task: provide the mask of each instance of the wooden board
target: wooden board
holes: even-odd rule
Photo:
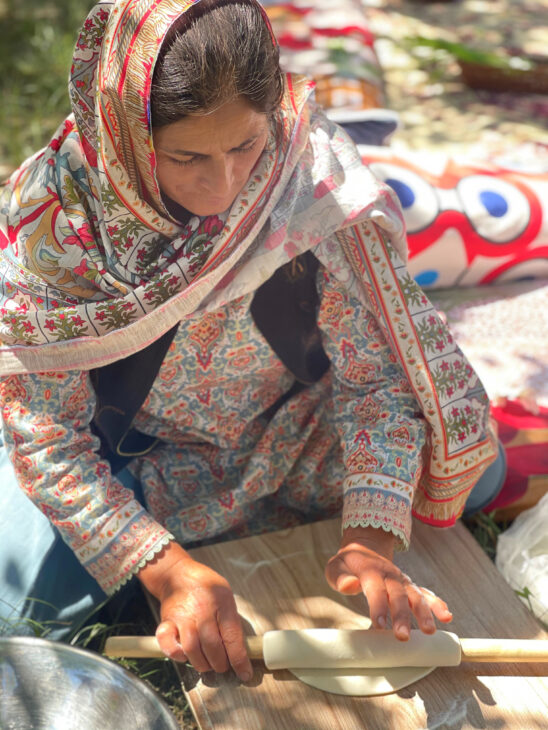
[[[287,671],[266,672],[263,663],[255,663],[255,678],[249,685],[241,685],[235,676],[188,672],[182,677],[189,702],[201,730],[341,730],[403,728],[463,729],[468,728],[520,728],[534,730],[548,727],[548,664],[463,664],[454,668],[439,668],[425,678],[394,694],[371,698],[348,698],[319,691],[300,683]],[[340,523],[335,520],[193,550],[192,555],[224,575],[230,581],[249,634],[261,634],[268,630],[313,627],[360,628],[366,609],[365,598],[338,595],[328,587],[323,576],[324,564],[337,549]],[[442,531],[415,522],[411,552],[399,555],[396,562],[420,584],[428,587],[447,600],[455,618],[448,628],[463,637],[548,638],[462,524]]]

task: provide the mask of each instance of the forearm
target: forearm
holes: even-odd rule
[[[136,574],[138,579],[146,590],[152,594],[155,598],[161,601],[163,596],[169,589],[173,579],[174,571],[184,570],[185,566],[193,560],[187,551],[174,541],[171,541],[151,560],[146,563]]]

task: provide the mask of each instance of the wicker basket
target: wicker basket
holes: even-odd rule
[[[543,94],[548,94],[548,61],[536,62],[532,68],[528,70],[504,68],[466,61],[458,60],[464,81],[470,88],[497,91]]]

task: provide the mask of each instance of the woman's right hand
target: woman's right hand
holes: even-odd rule
[[[232,667],[242,681],[248,681],[252,675],[251,663],[247,655],[241,623],[232,591],[226,579],[207,566],[192,559],[182,547],[172,542],[152,561],[139,571],[138,576],[145,587],[161,602],[161,622],[155,631],[162,651],[170,658],[179,662],[189,661],[198,672],[214,671],[221,673]]]

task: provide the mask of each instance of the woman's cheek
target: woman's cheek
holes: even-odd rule
[[[170,176],[169,184],[171,189],[174,193],[193,189],[194,185],[193,178],[196,176],[191,172],[179,170],[175,170]]]

